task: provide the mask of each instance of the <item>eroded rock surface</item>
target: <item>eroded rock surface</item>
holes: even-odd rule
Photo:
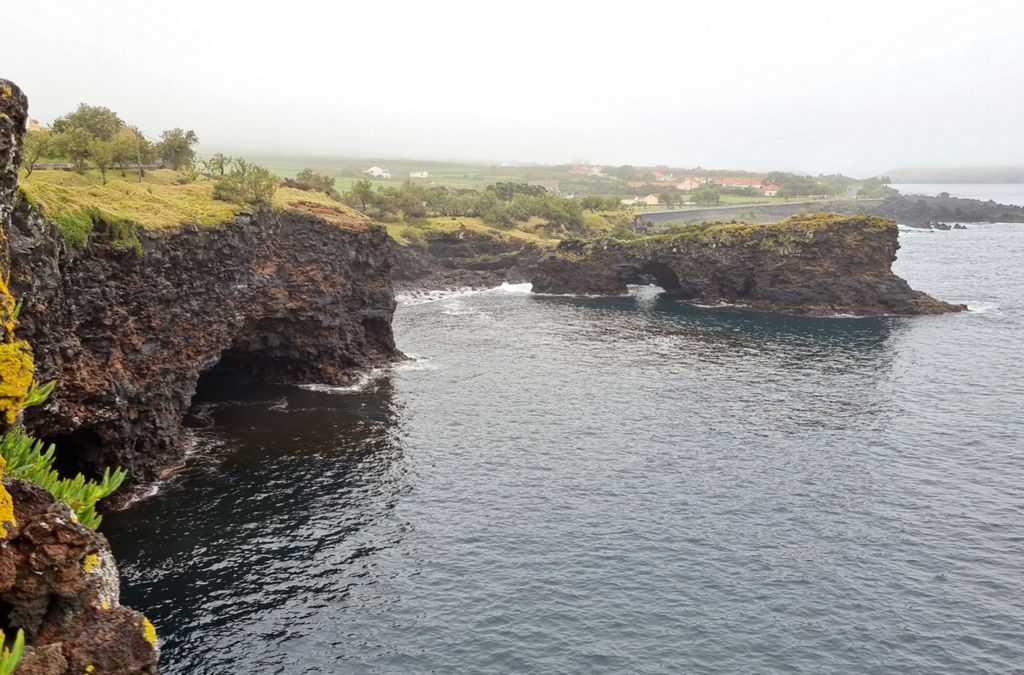
[[[365,370],[398,358],[390,326],[395,304],[390,278],[391,254],[384,229],[354,221],[350,226],[334,224],[304,213],[262,211],[211,227],[186,226],[173,232],[141,230],[139,250],[114,244],[100,223],[84,251],[68,251],[55,228],[33,207],[23,202],[16,208],[11,232],[12,292],[24,302],[18,333],[32,344],[40,380],[56,379],[59,385],[48,404],[30,411],[25,422],[37,434],[56,442],[62,468],[93,473],[105,466],[125,466],[134,480],[153,479],[182,461],[181,426],[201,373],[221,361],[263,380],[278,383],[348,383]]]
[[[967,307],[942,302],[912,288],[890,270],[899,246],[896,222],[874,217],[815,214],[795,217],[770,225],[726,224],[685,228],[676,233],[631,240],[565,241],[533,269],[530,278],[535,293],[612,295],[625,294],[627,284],[653,282],[680,298],[704,304],[734,303],[765,311],[817,315],[933,314],[960,311]]]

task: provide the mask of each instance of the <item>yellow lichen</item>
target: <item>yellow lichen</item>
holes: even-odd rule
[[[101,609],[105,610],[109,610],[111,607],[110,601],[106,599],[102,599],[104,600],[101,600]]]
[[[21,341],[14,341],[0,344],[0,414],[7,424],[13,424],[32,385],[34,370],[34,364],[28,343]]]
[[[14,513],[14,506],[12,497],[1,481],[0,484],[0,538],[6,538],[8,534],[8,529],[7,524],[16,525],[16,521]],[[0,457],[0,481],[2,480],[6,462],[3,457]]]
[[[142,632],[143,636],[151,645],[155,647],[157,643],[157,635],[155,627],[149,619],[143,616],[142,627]]]
[[[87,664],[84,670],[84,673],[93,673],[96,667],[92,664]]]
[[[84,557],[83,562],[83,571],[87,573],[91,572],[99,563],[99,558],[97,554],[89,554]]]

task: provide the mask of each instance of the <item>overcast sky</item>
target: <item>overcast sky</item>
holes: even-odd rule
[[[172,125],[195,129],[205,150],[562,163],[583,160],[600,163],[796,170],[871,175],[896,166],[1024,164],[1024,4],[1023,0],[886,2],[614,2],[383,2],[132,0],[74,1],[32,0],[3,6],[0,75],[18,82],[30,97],[32,115],[48,122],[83,101],[110,107],[152,135]]]

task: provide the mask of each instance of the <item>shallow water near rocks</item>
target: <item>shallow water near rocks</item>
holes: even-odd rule
[[[370,380],[358,391],[242,386],[230,380],[204,382],[190,463],[154,496],[103,522],[123,571],[123,601],[145,612],[159,628],[164,673],[494,672],[909,673],[1021,672],[1024,663],[1024,375],[1020,362],[1024,337],[1024,226],[991,225],[965,231],[904,233],[896,272],[941,299],[970,303],[972,313],[921,318],[815,319],[758,315],[736,308],[700,309],[660,298],[648,288],[620,300],[535,297],[518,289],[434,296],[401,305],[394,320],[398,345],[418,357]]]

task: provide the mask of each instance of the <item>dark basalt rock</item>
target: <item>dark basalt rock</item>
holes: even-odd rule
[[[16,672],[20,675],[79,673],[155,673],[158,655],[154,633],[142,614],[119,604],[119,585],[116,567],[105,537],[73,521],[71,510],[40,487],[22,480],[5,478],[2,483],[13,499],[15,523],[0,542],[0,607],[6,608],[5,629],[22,628],[26,635],[26,650]]]
[[[811,214],[768,225],[727,224],[692,228],[679,233],[625,241],[565,242],[531,271],[534,293],[598,295],[625,295],[627,284],[654,282],[674,296],[703,304],[736,303],[761,311],[817,315],[934,314],[966,310],[966,306],[944,303],[913,289],[890,270],[899,246],[896,223],[875,217]]]
[[[102,466],[125,466],[134,481],[154,479],[183,460],[180,432],[200,375],[220,361],[267,382],[348,384],[363,371],[399,358],[390,327],[395,305],[390,277],[392,256],[384,229],[355,222],[345,227],[297,212],[260,211],[214,227],[187,226],[171,231],[140,231],[141,251],[118,247],[100,226],[83,251],[68,251],[55,228],[38,210],[21,201],[16,208],[10,235],[12,255],[11,289],[24,303],[18,335],[32,343],[39,380],[57,379],[59,385],[48,404],[27,412],[26,424],[33,432],[57,443],[60,466],[94,475]]]

